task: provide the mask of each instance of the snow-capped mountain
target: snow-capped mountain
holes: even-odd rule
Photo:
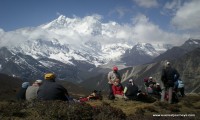
[[[200,47],[200,40],[198,39],[190,39],[186,41],[185,42],[185,43],[178,47],[178,46],[172,48],[162,54],[161,54],[153,60],[154,62],[158,61],[167,60],[171,60],[176,59],[193,50]]]
[[[122,60],[125,64],[130,65],[124,58],[129,60],[133,59],[126,56],[131,56],[136,52],[141,55],[148,55],[151,59],[156,56],[168,49],[162,45],[158,44],[146,44],[148,43],[136,44],[133,39],[125,33],[132,31],[128,29],[124,32],[118,23],[114,22],[102,23],[100,15],[87,16],[83,18],[73,17],[75,18],[68,18],[62,15],[56,19],[48,23],[41,25],[37,27],[28,28],[24,28],[6,32],[0,29],[0,47],[6,47],[10,51],[15,54],[19,53],[25,55],[32,56],[34,60],[37,60],[43,67],[54,69],[53,71],[59,70],[57,66],[68,66],[66,67],[62,67],[62,71],[67,68],[73,69],[77,72],[72,75],[77,75],[79,71],[87,71],[96,66],[106,64],[110,61]],[[79,66],[85,67],[80,69]],[[81,79],[78,80],[81,81]]]
[[[101,22],[100,16],[88,16],[84,18],[68,18],[62,15],[56,19],[49,23],[33,28],[27,28],[19,29],[15,31],[6,32],[2,31],[1,33],[4,33],[0,38],[1,45],[6,47],[14,52],[20,52],[27,55],[30,55],[36,59],[43,57],[47,57],[53,59],[69,64],[73,65],[72,60],[79,60],[88,62],[97,66],[108,62],[109,60],[117,58],[124,54],[125,50],[132,48],[133,44],[130,44],[130,41],[125,41],[120,38],[116,38],[117,29],[113,31],[109,30],[109,26],[118,28],[118,25],[113,23],[114,22],[105,24]]]
[[[165,51],[173,47],[171,46],[173,45],[165,44],[161,44],[163,45],[158,44],[142,43],[138,43],[131,49],[127,49],[123,55],[121,56],[121,60],[127,65],[129,66],[133,66],[146,63],[151,62],[153,59],[154,58],[158,56]]]

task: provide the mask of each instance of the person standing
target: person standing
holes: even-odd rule
[[[33,86],[29,86],[26,91],[26,100],[30,101],[36,99],[37,99],[37,94],[39,87],[42,83],[42,80],[37,80],[31,85]]]
[[[167,89],[168,93],[168,97],[169,95],[168,102],[168,103],[172,104],[173,103],[172,98],[172,94],[174,86],[174,83],[178,80],[179,76],[179,74],[175,68],[172,68],[171,64],[170,62],[166,62],[165,66],[162,70],[161,77],[162,90],[161,101],[164,101],[165,96],[165,92]]]
[[[68,92],[63,86],[56,83],[55,80],[56,77],[54,73],[47,73],[46,75],[45,73],[44,79],[45,79],[42,85],[39,87],[38,92],[38,99],[43,100],[59,100],[68,101],[68,96],[69,98]]]
[[[111,100],[114,99],[114,95],[113,92],[112,87],[116,80],[119,80],[119,83],[121,83],[121,76],[119,72],[118,71],[118,67],[116,66],[114,66],[112,70],[112,71],[109,72],[107,77],[108,79],[108,83],[109,91],[108,95],[109,93],[108,98],[109,99]]]

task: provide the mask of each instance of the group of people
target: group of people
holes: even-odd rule
[[[108,73],[108,78],[107,76],[108,80],[109,92],[108,99],[112,100],[116,98],[120,98],[120,99],[124,98],[125,99],[132,99],[130,100],[136,99],[140,96],[145,94],[140,91],[138,87],[135,83],[133,79],[130,79],[126,85],[124,87],[121,83],[121,77],[119,72],[118,71],[118,67],[116,66],[114,66],[112,71]]]
[[[59,100],[68,101],[69,95],[67,90],[61,85],[55,82],[56,75],[52,73],[48,73],[44,75],[44,80],[36,80],[30,87],[30,83],[29,82],[25,82],[23,83],[21,88],[18,94],[17,95],[18,100],[33,100],[37,99],[42,100]]]
[[[70,96],[69,95],[67,89],[66,89],[61,85],[55,82],[56,75],[53,73],[48,73],[44,75],[44,80],[37,80],[31,85],[30,86],[30,82],[23,82],[21,88],[18,93],[17,95],[17,99],[20,100],[26,100],[30,101],[35,100],[59,100],[71,102],[83,102],[87,101],[92,100],[102,99],[101,91],[94,90],[91,94],[86,97],[82,97],[78,99],[75,99]]]
[[[157,82],[155,82],[157,81],[152,78],[154,77],[148,77],[150,78],[145,78],[144,80],[144,84],[146,92],[148,95],[153,95],[157,97],[160,97],[161,95],[161,90],[162,92],[160,84]]]
[[[132,79],[128,80],[128,84],[124,87],[121,83],[121,77],[116,66],[114,66],[112,71],[108,73],[108,82],[109,90],[108,99],[112,100],[113,99],[117,98],[132,99],[136,99],[141,95],[153,95],[153,96],[161,99],[161,101],[163,101],[167,100],[170,104],[178,102],[178,100],[177,96],[179,96],[184,97],[185,93],[184,92],[184,84],[182,80],[181,81],[180,76],[176,69],[171,66],[170,62],[166,62],[161,74],[161,81],[159,82],[153,79],[153,77],[149,77],[144,79],[144,82],[145,92],[142,92],[142,91],[138,89],[138,87]]]
[[[184,86],[183,82],[180,78],[179,76],[180,76],[176,69],[172,68],[170,62],[166,62],[166,64],[162,71],[161,76],[161,82],[159,83],[151,77],[145,78],[144,80],[145,92],[142,92],[135,83],[133,79],[129,79],[127,84],[123,86],[121,82],[121,76],[118,70],[118,67],[116,66],[113,67],[112,71],[109,72],[107,78],[108,78],[108,82],[109,92],[108,99],[112,100],[116,98],[120,98],[133,100],[137,100],[139,97],[149,95],[154,95],[158,96],[161,100],[162,101],[168,100],[169,103],[173,103],[175,102],[173,99],[173,94],[178,94],[176,93],[180,92],[180,96],[184,97]],[[29,82],[24,82],[17,96],[18,100],[33,100],[37,99],[42,100],[60,100],[67,101],[71,98],[69,95],[67,90],[61,85],[55,82],[56,75],[52,73],[48,73],[44,75],[44,80],[36,80],[31,86]],[[89,96],[82,98],[79,99],[79,101],[86,101],[94,99],[102,99],[102,95],[101,95],[100,91],[94,90]]]

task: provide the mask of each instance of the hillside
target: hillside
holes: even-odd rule
[[[15,77],[9,76],[5,74],[0,73],[0,100],[16,100],[16,95],[20,88],[23,81],[20,79]],[[71,96],[76,97],[84,96],[88,95],[91,91],[90,91],[79,85],[74,84],[70,82],[58,80],[55,82],[57,82],[65,87],[68,91]],[[29,82],[32,83],[33,83],[33,79],[32,81]]]
[[[170,61],[173,67],[175,67],[179,72],[182,80],[185,82],[186,86],[185,85],[186,92],[192,92],[199,93],[200,91],[200,86],[199,88],[200,82],[200,57],[200,48],[197,48],[181,56],[180,58],[173,60]],[[147,77],[152,76],[158,82],[160,82],[161,71],[165,62],[166,61],[159,61],[161,62],[156,62],[142,65],[138,65],[133,67],[129,67],[121,70],[119,71],[121,74],[123,79],[121,83],[126,84],[126,81],[131,78],[135,80],[136,84],[142,89],[144,88],[143,85],[143,79]],[[83,85],[87,87],[89,87],[93,89],[95,88],[99,89],[104,90],[106,91],[107,87],[106,85],[107,81],[107,72],[106,74],[102,74],[95,77],[91,77],[91,78],[83,82]]]
[[[149,103],[146,103],[138,101],[132,101],[116,100],[112,101],[105,99],[101,101],[90,101],[86,103],[68,103],[61,101],[35,101],[31,102],[23,101],[25,102],[7,101],[0,101],[0,119],[13,119],[17,120],[26,119],[30,120],[35,119],[42,119],[49,120],[47,119],[56,120],[113,120],[158,120],[156,119],[165,120],[199,120],[200,116],[200,101],[199,103],[200,95],[198,94],[188,94],[186,97],[182,98],[178,104],[169,104],[165,102],[161,102],[157,101]]]
[[[17,92],[21,86],[22,80],[17,78],[12,77],[4,74],[0,73],[0,100],[11,99],[15,99],[15,94],[16,96]]]

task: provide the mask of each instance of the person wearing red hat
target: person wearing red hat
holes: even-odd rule
[[[114,99],[114,97],[112,88],[113,84],[117,81],[115,80],[119,80],[119,84],[121,81],[121,76],[119,72],[118,71],[118,67],[116,66],[114,66],[112,70],[112,72],[111,70],[108,74],[108,78],[107,76],[108,80],[109,92],[108,98],[110,99]]]

